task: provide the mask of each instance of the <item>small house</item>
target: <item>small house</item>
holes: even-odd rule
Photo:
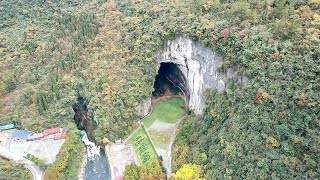
[[[123,180],[125,178],[122,176],[117,176],[116,175],[115,180]]]
[[[42,134],[45,136],[47,136],[57,134],[62,132],[62,128],[58,127],[58,128],[45,129]]]
[[[33,134],[34,133],[24,130],[16,130],[16,132],[15,130],[11,136],[11,139],[15,141],[22,142],[26,142],[29,136]]]
[[[15,128],[17,126],[13,123],[10,123],[12,124],[2,125],[0,126],[0,130],[6,130]]]

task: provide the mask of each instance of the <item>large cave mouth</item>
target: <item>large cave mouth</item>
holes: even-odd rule
[[[164,96],[176,95],[180,95],[184,96],[187,104],[189,100],[189,92],[187,84],[186,78],[179,68],[177,64],[169,62],[164,62],[166,63],[160,63],[160,67],[156,76],[154,84],[154,91],[152,95],[155,97]]]
[[[175,64],[171,63],[161,63],[159,68],[158,73],[155,79],[154,85],[154,89],[153,96],[156,97],[166,95],[176,95],[180,93],[181,91],[178,87],[173,80],[173,70],[174,72],[177,68]]]
[[[93,132],[93,112],[92,114],[89,110],[88,112],[87,104],[86,100],[82,97],[78,97],[77,101],[72,107],[75,114],[74,117],[74,121],[76,124],[78,129],[81,130],[85,130],[87,134],[89,139],[92,140],[93,138],[92,134]]]

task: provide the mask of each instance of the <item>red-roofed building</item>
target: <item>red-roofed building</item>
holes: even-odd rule
[[[46,129],[43,131],[43,135],[46,136],[56,134],[61,133],[63,129],[59,127],[57,128]]]

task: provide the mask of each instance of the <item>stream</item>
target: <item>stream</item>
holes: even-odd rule
[[[87,153],[87,162],[85,168],[84,180],[110,180],[110,172],[108,164],[108,161],[104,152],[101,148],[94,143],[89,140],[85,131],[81,131],[80,133],[82,142],[86,145]]]

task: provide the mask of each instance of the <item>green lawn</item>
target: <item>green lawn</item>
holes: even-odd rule
[[[171,99],[163,100],[159,101],[154,104],[152,113],[144,119],[143,123],[147,128],[151,126],[156,120],[164,123],[168,123],[168,129],[162,132],[155,131],[150,129],[148,130],[153,141],[156,145],[158,147],[165,149],[168,145],[170,143],[170,139],[173,132],[172,125],[177,122],[177,121],[185,112],[183,108],[180,108],[184,105],[184,101],[180,98],[169,98]],[[129,144],[133,144],[135,153],[137,154],[140,164],[144,166],[151,162],[156,158],[157,158],[157,154],[152,145],[144,129],[142,128],[134,134],[127,142]],[[171,128],[169,127],[171,123]]]
[[[153,106],[153,110],[151,114],[144,119],[144,124],[146,127],[150,127],[155,120],[157,120],[161,122],[169,123],[173,124],[176,123],[179,118],[184,114],[185,110],[180,107],[184,106],[184,101],[180,98],[170,98],[170,99],[158,101]]]
[[[133,135],[127,142],[129,144],[133,144],[135,153],[136,153],[140,162],[140,164],[144,166],[151,162],[155,159],[157,158],[157,154],[152,146],[152,145],[144,129],[142,128],[134,134]]]
[[[173,131],[172,129],[166,130],[168,131],[161,132],[149,129],[148,130],[148,131],[153,142],[157,148],[166,149],[170,143],[171,138]]]

